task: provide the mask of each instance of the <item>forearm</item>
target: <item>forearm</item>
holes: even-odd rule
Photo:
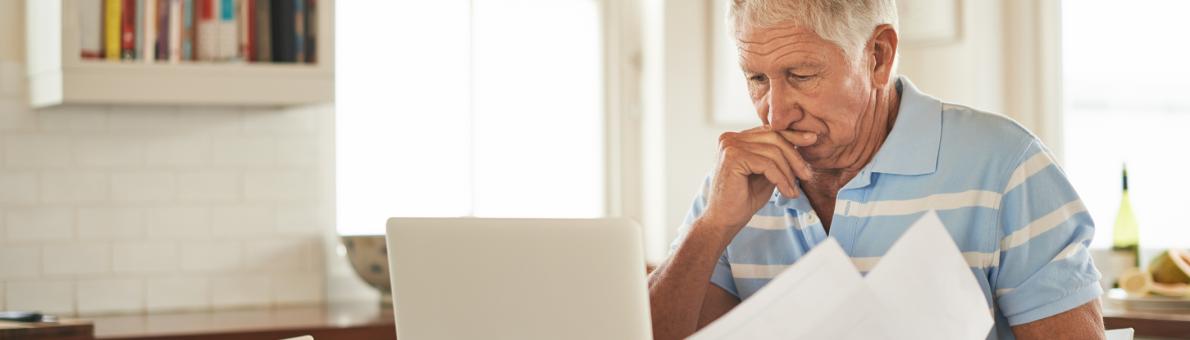
[[[696,221],[685,239],[670,258],[649,276],[649,291],[654,338],[659,340],[680,339],[690,335],[696,330],[709,281],[719,257],[733,236],[727,233],[731,228],[707,224],[700,221]]]
[[[1013,332],[1016,338],[1022,340],[1045,339],[1105,339],[1104,326],[1100,307],[1100,303],[1097,299],[1083,305],[1059,314],[1043,319],[1012,327]]]

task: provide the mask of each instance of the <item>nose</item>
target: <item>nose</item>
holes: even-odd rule
[[[767,104],[767,120],[773,129],[778,130],[783,130],[790,129],[793,124],[801,120],[804,116],[804,112],[794,97],[794,93],[788,87],[788,85],[781,82],[774,81],[770,85]]]

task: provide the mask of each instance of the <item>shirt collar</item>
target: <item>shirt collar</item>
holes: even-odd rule
[[[898,76],[897,86],[901,94],[899,110],[892,129],[868,167],[872,172],[902,175],[921,175],[936,172],[939,152],[942,126],[942,104],[939,100],[921,92],[904,76]]]

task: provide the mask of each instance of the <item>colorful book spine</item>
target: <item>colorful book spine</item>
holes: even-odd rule
[[[140,55],[142,60],[147,63],[153,63],[156,59],[156,44],[158,32],[156,23],[157,11],[157,0],[144,0],[144,9],[140,16],[140,20],[142,28],[140,31],[143,36],[141,39],[141,50]]]
[[[218,23],[218,47],[216,48],[218,60],[231,60],[235,58],[238,51],[238,42],[237,23],[235,19],[236,7],[235,0],[219,0]]]
[[[168,24],[169,30],[168,48],[169,52],[169,61],[172,63],[178,63],[181,61],[182,53],[181,49],[182,41],[182,7],[181,0],[169,0]]]
[[[254,1],[256,4],[256,18],[254,24],[255,30],[253,34],[254,38],[256,61],[263,62],[268,62],[272,61],[271,38],[271,31],[270,8],[271,1],[262,0]]]
[[[166,61],[169,60],[169,7],[170,0],[157,0],[157,19],[156,23],[158,33],[156,43],[156,47],[157,59]]]
[[[189,61],[193,60],[194,53],[193,44],[195,31],[194,26],[194,10],[195,0],[182,0],[182,33],[181,56],[182,60]]]
[[[305,25],[305,11],[304,0],[292,0],[294,3],[294,40],[294,51],[295,55],[293,60],[296,62],[305,62],[305,36],[306,32]]]
[[[238,4],[239,11],[237,16],[239,37],[239,54],[245,61],[255,61],[254,44],[254,37],[255,25],[254,27],[256,1],[252,0],[239,0]]]
[[[123,0],[105,0],[104,23],[104,51],[106,60],[116,60],[120,59],[122,50],[121,45],[122,20],[121,11]]]
[[[136,58],[135,44],[136,8],[136,0],[123,0],[121,7],[121,59],[128,60],[132,60]]]
[[[216,58],[216,50],[218,46],[218,23],[216,15],[218,3],[218,0],[198,0],[202,4],[199,13],[197,40],[198,44],[197,48],[199,60],[210,61]]]
[[[318,0],[306,0],[305,17],[305,40],[304,44],[305,48],[305,61],[308,63],[313,63],[317,62],[317,47],[316,43],[318,22],[317,5]]]
[[[105,15],[104,8],[104,2],[101,0],[86,0],[78,2],[79,6],[80,32],[80,57],[84,59],[100,59],[104,57],[103,50],[104,32],[103,27]]]
[[[134,23],[134,44],[133,48],[135,57],[134,59],[141,59],[145,57],[141,54],[143,50],[144,28],[144,20],[143,20],[145,8],[145,0],[135,0],[135,14],[133,19]]]

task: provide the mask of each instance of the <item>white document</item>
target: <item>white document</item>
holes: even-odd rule
[[[689,338],[695,340],[738,339],[985,339],[992,326],[993,319],[983,293],[964,258],[934,212],[930,211],[911,226],[889,250],[867,277],[861,277],[845,253],[832,237],[813,249],[755,294],[727,314]]]

